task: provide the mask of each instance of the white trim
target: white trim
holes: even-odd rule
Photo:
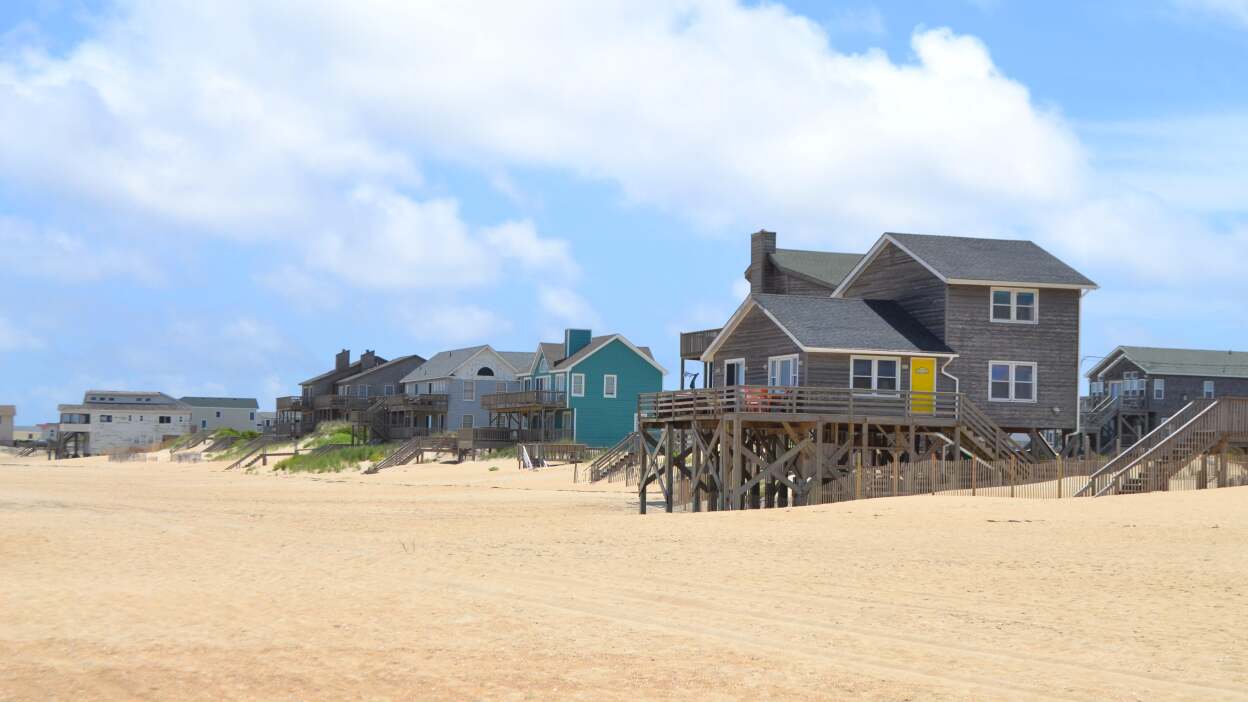
[[[989,289],[989,322],[1000,324],[1013,324],[1038,325],[1040,290],[1036,288],[1021,288],[994,286]],[[1032,320],[1017,320],[1018,305],[1017,298],[1019,293],[1029,293],[1033,294],[1032,315]],[[995,295],[998,291],[1009,293],[1010,297],[1009,310],[1010,308],[1010,319],[996,319],[995,314]]]
[[[1211,399],[1216,398],[1216,381],[1207,379],[1202,382],[1202,399]]]
[[[568,395],[571,397],[585,397],[585,388],[586,378],[584,373],[570,373]],[[576,388],[578,377],[580,382],[580,393],[576,392]]]
[[[461,400],[464,402],[477,402],[477,397],[475,380],[469,379],[464,379],[463,383]],[[468,388],[472,389],[471,397],[468,396]]]
[[[768,357],[767,374],[767,385],[779,387],[795,387],[800,386],[801,382],[800,369],[800,355],[795,353],[793,354],[785,354]],[[792,361],[789,383],[776,382],[772,383],[773,362],[777,367],[777,371],[776,381],[782,380],[778,377],[779,369],[779,364],[785,361]]]
[[[1165,378],[1153,378],[1153,389],[1152,400],[1165,400]]]
[[[603,374],[603,395],[604,399],[617,399],[618,395],[618,376],[615,374]],[[607,389],[607,379],[611,379],[612,383],[612,392],[608,394]]]
[[[1038,403],[1038,364],[1034,362],[1021,361],[991,360],[989,364],[987,398],[989,402],[1006,403],[1034,404]],[[1032,399],[1014,399],[1016,382],[1015,377],[1015,369],[1020,366],[1029,366],[1032,370]],[[1010,368],[1008,384],[1010,397],[1007,399],[993,398],[992,387],[993,382],[992,371],[994,365],[1004,365]]]
[[[744,358],[735,358],[723,361],[722,364],[724,371],[724,378],[723,387],[727,387],[730,385],[727,381],[727,367],[731,364],[738,364],[740,369],[739,382],[733,383],[733,385],[745,385],[746,365]]]
[[[1008,281],[988,280],[958,279],[954,278],[947,281],[951,285],[986,286],[1013,287],[1031,287],[1043,289],[1079,290],[1087,291],[1099,289],[1098,285],[1094,284],[1088,285],[1074,284],[1043,283],[1027,281]]]
[[[880,392],[889,393],[900,392],[901,388],[902,357],[894,355],[851,355],[849,366],[849,388],[857,393],[875,394]],[[871,361],[871,388],[854,388],[854,365],[857,360]],[[879,361],[891,361],[895,363],[895,374],[893,378],[895,387],[891,389],[878,387],[878,381],[881,377],[878,370]],[[919,356],[924,359],[929,356]]]
[[[576,366],[613,342],[617,340],[621,342],[636,354],[655,368],[663,375],[667,375],[667,370],[656,361],[642,351],[621,334],[614,334],[611,338],[600,344],[590,352],[575,362],[566,366],[559,368],[560,371],[567,372]]]

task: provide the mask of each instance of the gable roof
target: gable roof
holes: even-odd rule
[[[768,257],[774,265],[781,270],[803,277],[832,289],[838,286],[862,259],[864,254],[859,254],[782,249],[778,249]]]
[[[610,334],[591,338],[590,342],[571,356],[560,360],[551,370],[570,370],[576,365],[612,342],[618,340],[635,353],[640,356],[663,374],[667,373],[666,369],[656,361],[651,350],[647,347],[638,347],[621,334]]]
[[[834,294],[840,295],[890,242],[925,267],[946,284],[999,285],[1019,285],[1079,289],[1096,289],[1096,284],[1032,241],[917,234],[885,233],[840,284]]]
[[[1162,348],[1156,347],[1119,346],[1087,372],[1087,377],[1092,378],[1106,370],[1121,358],[1126,358],[1150,375],[1172,375],[1195,376],[1210,378],[1248,378],[1248,352]]]
[[[409,360],[416,359],[421,363],[425,360],[417,354],[409,354],[392,360],[379,363],[368,369],[336,380],[335,383],[345,383],[353,381],[381,370],[387,368],[397,365]]]
[[[401,383],[416,382],[442,378],[450,376],[459,367],[482,351],[488,348],[488,345],[478,345],[464,348],[439,352],[400,380]]]
[[[256,399],[252,398],[201,397],[181,397],[180,401],[193,407],[223,408],[246,409],[258,409],[258,403]]]
[[[805,352],[821,352],[921,354],[952,356],[957,355],[931,332],[892,301],[796,295],[754,294],[745,301],[708,347],[702,358],[708,362],[729,337],[749,311],[757,307],[766,315]]]
[[[519,374],[525,373],[532,365],[536,356],[533,352],[501,351],[498,354]]]

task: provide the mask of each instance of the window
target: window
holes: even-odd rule
[[[1213,399],[1215,396],[1215,381],[1209,380],[1205,380],[1203,383],[1203,397],[1206,399]]]
[[[992,361],[990,365],[990,385],[989,400],[999,402],[1036,402],[1036,363],[1026,362]]]
[[[346,396],[350,394],[350,385],[342,385],[344,386],[339,386],[338,391],[338,395],[342,396]]]
[[[250,412],[249,415],[250,420],[254,421],[255,419],[255,412]]]
[[[206,428],[207,422],[206,420],[201,420],[201,428]]]
[[[495,374],[491,368],[487,367],[482,367],[477,371],[477,375],[480,376],[493,377]]]
[[[554,390],[561,392],[566,392],[566,382],[567,376],[563,372],[554,376]]]
[[[221,413],[220,411],[216,411],[215,414],[216,418],[220,418],[221,417]]]
[[[991,320],[995,322],[1019,323],[1036,324],[1038,317],[1038,290],[1034,289],[992,288],[990,294]]]
[[[585,388],[585,375],[581,373],[573,373],[571,376],[571,389],[570,394],[574,397],[583,397]]]
[[[532,378],[526,377],[523,382],[523,390],[527,391],[532,389]]]
[[[463,383],[463,400],[466,402],[474,402],[476,398],[475,385],[475,381],[468,380]]]
[[[388,384],[383,387],[383,392],[385,396],[393,396],[395,393],[395,386],[392,384]]]
[[[464,415],[462,419],[461,426],[463,428],[473,428],[474,424],[474,416],[469,414],[470,415]]]
[[[1104,394],[1104,381],[1091,381],[1089,384],[1089,391],[1092,396],[1100,396]]]
[[[158,424],[171,424],[172,420],[171,416],[158,416]]]
[[[724,386],[736,386],[745,384],[745,364],[744,359],[733,359],[725,362],[724,367]]]
[[[899,374],[900,362],[898,358],[880,357],[860,357],[856,356],[851,358],[851,367],[852,375],[851,382],[853,389],[860,390],[885,391],[895,391],[899,389]]]
[[[785,386],[790,387],[798,385],[798,358],[796,354],[769,358],[768,363],[768,385],[775,387]]]
[[[1165,400],[1165,379],[1154,379],[1153,384],[1153,398],[1156,400]]]
[[[617,375],[612,374],[608,374],[603,377],[604,382],[603,387],[603,394],[604,398],[612,399],[617,397],[618,383]]]
[[[359,397],[364,398],[369,397],[370,391],[371,386],[367,385],[362,385],[358,387],[358,393]]]
[[[112,415],[99,415],[98,420],[101,423],[112,423],[113,419]]]

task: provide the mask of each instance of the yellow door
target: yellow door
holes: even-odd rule
[[[910,364],[910,372],[911,412],[918,414],[934,414],[935,406],[936,374],[936,358],[912,358]]]

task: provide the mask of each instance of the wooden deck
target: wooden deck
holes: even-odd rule
[[[963,416],[965,403],[960,393],[895,391],[876,392],[837,388],[799,387],[733,386],[729,387],[642,394],[638,406],[640,422],[644,424],[714,420],[730,415],[760,421],[800,421],[804,418],[823,418],[827,421],[897,421],[946,426],[957,423]]]
[[[513,392],[486,394],[481,397],[481,404],[484,409],[496,413],[531,412],[567,408],[567,395],[565,391],[547,390],[527,390]]]
[[[698,331],[680,333],[680,356],[682,360],[699,360],[706,349],[722,330],[718,328]]]

